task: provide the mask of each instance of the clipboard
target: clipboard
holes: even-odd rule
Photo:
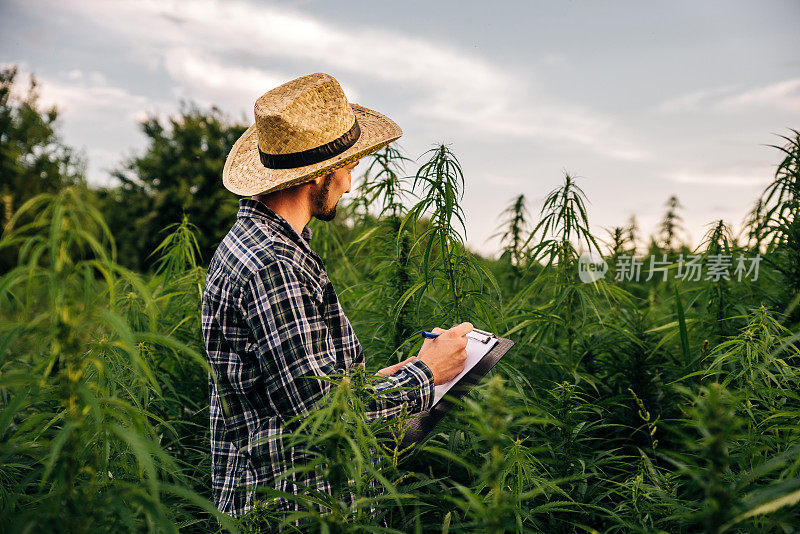
[[[489,336],[494,342],[492,348],[445,393],[445,397],[440,400],[427,411],[411,416],[406,425],[406,432],[402,444],[403,448],[419,442],[425,438],[455,405],[447,396],[457,399],[463,398],[473,387],[479,383],[516,342],[509,339],[500,337],[494,334],[476,329],[472,331],[482,336]]]

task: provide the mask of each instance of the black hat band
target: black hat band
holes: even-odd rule
[[[308,166],[327,160],[342,153],[354,145],[360,137],[361,132],[359,124],[356,118],[352,127],[344,134],[338,138],[320,146],[310,149],[298,152],[282,154],[269,154],[264,152],[259,148],[259,152],[261,161],[264,166],[271,169],[287,169]]]

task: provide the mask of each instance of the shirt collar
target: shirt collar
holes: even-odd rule
[[[239,209],[237,214],[237,218],[253,218],[261,220],[267,223],[272,229],[310,253],[313,252],[310,247],[310,243],[313,233],[309,226],[305,225],[301,233],[299,235],[295,228],[283,217],[261,202],[250,198],[242,198],[239,202]]]

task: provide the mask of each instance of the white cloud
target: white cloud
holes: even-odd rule
[[[529,181],[521,177],[511,175],[491,174],[487,174],[483,176],[482,181],[492,185],[507,187],[518,187],[523,186]]]
[[[555,53],[546,53],[537,60],[544,65],[551,66],[558,66],[566,64],[566,58],[564,55]]]
[[[252,109],[253,102],[268,88],[274,87],[292,79],[292,75],[288,74],[254,68],[226,65],[213,57],[204,55],[187,48],[174,48],[166,51],[164,55],[164,64],[171,77],[182,86],[187,86],[193,89],[192,97],[196,100],[200,99],[207,103],[215,103],[224,102],[229,103],[240,109]]]
[[[233,105],[250,113],[254,99],[268,89],[304,72],[290,72],[285,65],[305,65],[337,73],[351,99],[356,101],[351,84],[360,81],[376,83],[402,91],[410,101],[409,108],[416,117],[443,121],[475,133],[572,142],[616,159],[643,159],[648,155],[622,134],[614,120],[596,112],[560,102],[539,87],[530,85],[524,77],[502,68],[486,58],[466,53],[446,44],[381,28],[344,28],[303,13],[276,6],[255,5],[244,1],[196,0],[142,0],[137,2],[78,0],[67,5],[95,23],[108,28],[120,39],[131,41],[131,51],[142,63],[152,69],[156,55],[178,87],[179,94],[202,101]]]
[[[87,82],[93,85],[107,85],[108,83],[106,76],[102,73],[95,71],[85,72],[79,69],[73,69],[63,74],[69,80]]]
[[[749,90],[729,96],[720,101],[717,106],[720,109],[737,109],[757,107],[772,107],[794,112],[800,112],[800,77]]]
[[[761,172],[755,172],[751,170],[739,170],[735,169],[717,171],[713,170],[708,171],[693,169],[688,169],[672,171],[663,173],[662,177],[666,179],[680,184],[701,185],[727,186],[732,187],[748,187],[761,186],[765,185],[771,181],[772,177],[768,168],[766,168]]]
[[[19,61],[17,62],[0,62],[0,69],[4,70],[16,67],[17,68],[17,72],[14,84],[11,88],[10,95],[9,95],[12,101],[21,101],[26,98],[30,82],[29,64],[25,61]]]
[[[37,82],[40,106],[44,108],[56,106],[61,117],[71,120],[81,120],[88,117],[105,120],[120,115],[130,117],[143,112],[148,108],[152,108],[153,104],[149,99],[141,95],[135,95],[122,88],[109,84],[103,74],[98,72],[85,72],[75,69],[53,76],[30,71],[26,62],[18,62],[18,83],[14,85],[17,96],[21,96],[27,91],[28,81],[32,73]]]
[[[165,118],[172,104],[153,101],[141,95],[134,94],[120,87],[109,84],[105,76],[99,72],[74,69],[52,75],[39,72],[31,72],[26,62],[17,62],[18,76],[15,91],[17,97],[25,97],[31,73],[37,79],[40,108],[57,107],[62,122],[61,131],[70,144],[83,151],[88,158],[87,179],[91,184],[106,185],[113,182],[108,173],[121,160],[120,150],[139,135],[135,123],[153,115]],[[75,143],[77,139],[86,139],[87,132],[100,133],[88,149],[83,142]]]
[[[164,53],[164,65],[171,77],[180,84],[177,90],[180,96],[190,97],[208,105],[223,102],[234,108],[251,110],[256,99],[268,89],[280,85],[293,79],[294,75],[284,72],[227,64],[212,55],[207,55],[188,48],[173,48]],[[343,82],[343,89],[350,100],[357,100],[358,92]],[[191,95],[186,92],[187,86],[192,89]]]
[[[50,78],[45,78],[42,84],[41,103],[57,105],[63,116],[71,118],[78,117],[87,112],[96,113],[121,112],[127,115],[148,105],[148,99],[139,95],[133,95],[124,89],[109,85],[92,85],[85,83],[70,83]]]
[[[662,102],[657,107],[657,111],[665,113],[673,113],[697,110],[702,108],[706,108],[712,104],[713,99],[732,92],[736,90],[736,86],[726,86],[724,87],[701,90]]]
[[[699,91],[663,102],[657,106],[657,111],[668,113],[695,111],[731,112],[764,108],[769,108],[792,112],[800,112],[800,78],[793,78],[787,80],[760,87],[743,90],[736,86],[727,86]]]
[[[113,169],[117,168],[122,158],[117,150],[113,150],[97,148],[91,148],[86,151],[90,166],[87,170],[87,178],[90,183],[94,185],[105,186],[114,186],[118,181],[109,174]]]

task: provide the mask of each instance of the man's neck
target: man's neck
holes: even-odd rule
[[[298,234],[301,234],[304,228],[311,219],[311,212],[308,199],[298,191],[292,191],[293,194],[287,194],[283,191],[279,191],[268,195],[256,195],[251,198],[261,202],[288,221],[294,227]]]

